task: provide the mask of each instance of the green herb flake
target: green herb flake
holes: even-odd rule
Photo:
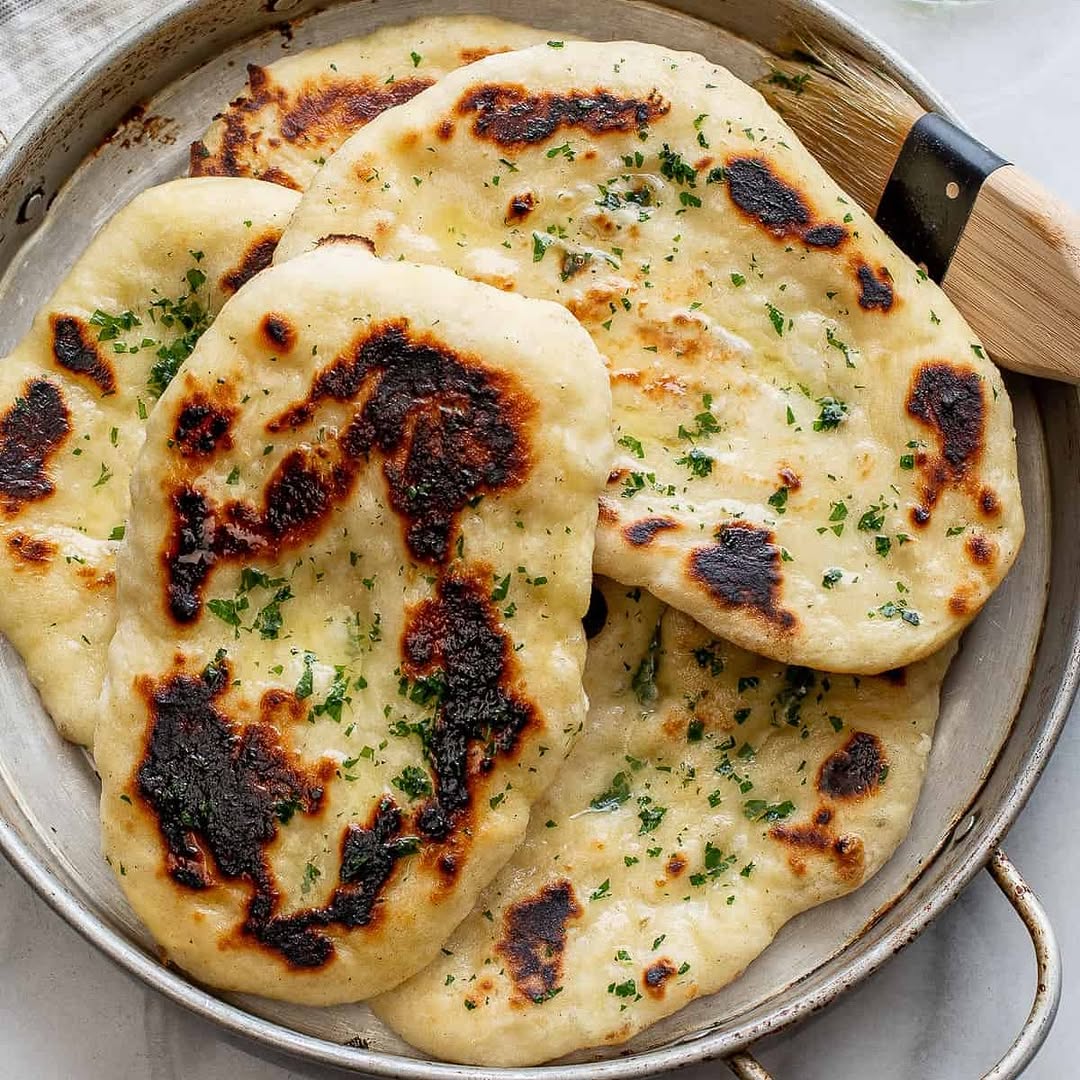
[[[790,801],[786,801],[776,804],[770,804],[765,800],[755,799],[744,802],[743,809],[744,815],[748,820],[773,822],[785,819],[795,811],[795,805]]]
[[[590,895],[589,900],[594,901],[606,898],[610,895],[610,879],[605,879]]]
[[[818,417],[813,421],[813,431],[835,430],[845,418],[848,411],[847,404],[831,396],[828,396],[817,400],[820,410]]]
[[[392,779],[391,784],[411,800],[432,794],[433,789],[430,777],[424,769],[414,765],[406,765],[398,775]]]

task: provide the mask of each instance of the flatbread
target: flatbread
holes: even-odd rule
[[[948,300],[836,186],[757,93],[702,57],[639,43],[568,43],[490,57],[461,70],[353,136],[325,167],[304,197],[274,259],[286,260],[334,232],[366,236],[380,257],[444,264],[472,278],[565,304],[590,332],[610,366],[620,458],[602,503],[596,569],[625,583],[644,586],[732,642],[784,661],[848,672],[879,673],[929,654],[968,623],[1010,567],[1024,533],[1010,404],[999,373]]]
[[[17,648],[61,734],[86,746],[92,742],[96,700],[103,679],[106,648],[115,622],[114,556],[128,513],[128,476],[143,439],[145,419],[163,388],[226,298],[270,260],[276,241],[298,198],[294,193],[253,180],[216,179],[178,180],[142,192],[103,227],[0,368],[0,629]]]
[[[309,1004],[354,1001],[388,989],[426,964],[523,837],[531,804],[556,773],[585,718],[583,615],[588,605],[598,495],[611,464],[610,399],[604,368],[583,330],[561,307],[505,294],[430,267],[380,263],[355,245],[335,244],[261,275],[227,304],[153,414],[132,481],[132,515],[118,570],[120,617],[109,652],[106,703],[94,746],[102,783],[103,844],[131,903],[172,962],[211,985]]]
[[[954,645],[888,678],[828,675],[756,657],[724,641],[642,591],[600,581],[608,612],[606,627],[590,643],[585,678],[591,705],[585,733],[534,813],[525,841],[428,969],[371,1003],[377,1015],[420,1050],[452,1061],[500,1066],[535,1064],[585,1047],[616,1044],[737,977],[795,914],[854,889],[878,870],[906,834],[924,775],[943,679]]]
[[[384,110],[405,102],[450,71],[488,55],[531,46],[553,37],[551,33],[485,16],[470,15],[426,18],[380,29],[370,34],[289,55],[264,67],[249,63],[246,88],[214,121],[203,138],[190,146],[190,175],[224,175],[254,177],[298,190],[305,190],[322,164],[349,136]]]

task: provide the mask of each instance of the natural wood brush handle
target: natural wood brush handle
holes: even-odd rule
[[[1080,383],[1080,216],[1015,166],[1005,165],[992,172],[984,181],[941,285],[1000,365],[1037,376]]]

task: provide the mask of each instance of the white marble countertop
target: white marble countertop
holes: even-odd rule
[[[763,1061],[779,1080],[903,1080],[976,1078],[1005,1050],[1028,1012],[1035,968],[1025,931],[997,889],[983,874],[936,924],[878,974],[820,1016],[758,1048]],[[189,1080],[280,1080],[329,1076],[326,1072],[269,1060],[156,995],[113,966],[55,916],[0,858],[0,1076],[41,1078]],[[920,68],[986,143],[1024,166],[1057,193],[1080,207],[1080,87],[1075,58],[1080,52],[1080,1],[1071,0],[833,0]],[[1056,1026],[1027,1076],[1035,1080],[1054,1080],[1080,1075],[1080,913],[1075,900],[1080,882],[1080,805],[1072,784],[1080,769],[1080,710],[1074,709],[1072,721],[1027,809],[1008,838],[1007,851],[1045,903],[1058,931],[1065,960],[1065,993]],[[679,1074],[689,1080],[728,1075],[715,1063]],[[123,27],[123,0],[105,6],[111,25]],[[0,35],[5,17],[27,0],[0,0]]]

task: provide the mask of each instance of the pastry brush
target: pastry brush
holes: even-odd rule
[[[754,83],[835,179],[872,214],[903,251],[937,280],[1001,366],[1043,377],[1080,383],[1080,217],[1023,171],[992,152],[945,117],[927,112],[897,83],[852,54],[814,37],[801,38],[796,59],[782,59],[761,50],[758,59],[769,67]]]

